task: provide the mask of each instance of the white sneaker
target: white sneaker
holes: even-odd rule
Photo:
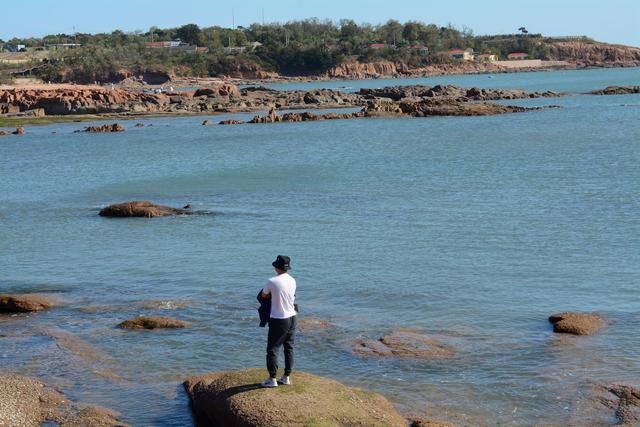
[[[278,386],[278,383],[275,378],[268,378],[262,382],[261,386],[265,388],[273,388]]]
[[[291,385],[291,381],[289,376],[283,375],[277,382],[282,385]]]

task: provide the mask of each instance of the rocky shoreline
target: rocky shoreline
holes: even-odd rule
[[[405,116],[416,117],[439,116],[467,116],[500,114],[540,109],[491,103],[490,101],[558,97],[567,95],[550,91],[532,92],[516,89],[502,89],[464,88],[453,85],[437,85],[432,87],[423,85],[395,86],[349,92],[330,89],[300,90],[276,90],[259,86],[240,88],[232,84],[225,83],[190,91],[163,93],[147,93],[93,86],[26,89],[16,88],[0,90],[0,119],[27,120],[37,124],[38,120],[63,119],[68,117],[74,120],[85,118],[104,119],[123,119],[141,117],[193,115],[270,111],[267,116],[257,116],[247,123],[268,123],[286,121],[306,121],[384,116]],[[319,115],[309,112],[274,115],[271,110],[312,110],[342,108],[359,108],[355,113],[332,113]],[[595,95],[638,94],[638,86],[612,86],[586,93]],[[86,127],[85,132],[120,132],[125,129],[119,124]],[[21,125],[14,131],[0,131],[0,135],[22,135],[26,131]],[[239,124],[245,121],[227,120],[221,124]],[[211,124],[211,120],[204,120],[203,125]]]
[[[193,91],[153,94],[96,87],[41,89],[15,89],[0,90],[0,117],[33,117],[38,118],[95,116],[99,118],[123,118],[160,115],[185,115],[296,109],[307,110],[347,108],[360,108],[360,114],[326,115],[321,119],[369,117],[384,115],[404,115],[418,117],[441,115],[484,115],[526,111],[528,108],[492,104],[487,101],[561,96],[553,92],[529,92],[521,90],[462,88],[453,85],[388,87],[379,89],[362,89],[354,93],[328,89],[280,91],[262,87],[249,87],[241,89],[232,84],[222,84]],[[302,121],[319,119],[309,112],[306,116],[289,115],[282,120],[256,119],[250,123],[262,123],[278,121]],[[125,129],[118,124],[86,127],[85,132],[120,132]],[[12,133],[24,133],[24,128],[20,130]],[[204,125],[211,124],[205,119]],[[230,124],[237,122],[224,122]]]

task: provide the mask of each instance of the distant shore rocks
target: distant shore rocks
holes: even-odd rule
[[[240,97],[241,94],[236,85],[228,83],[224,83],[208,87],[200,88],[194,92],[193,96],[196,97],[204,96],[209,97],[220,97],[220,96],[233,98]]]
[[[143,217],[148,218],[175,215],[183,215],[192,213],[191,206],[187,205],[182,208],[176,208],[155,204],[149,201],[133,201],[123,203],[110,205],[100,210],[99,215],[106,217]]]
[[[114,123],[112,124],[108,124],[96,126],[89,126],[82,130],[75,131],[76,133],[80,132],[97,133],[124,132],[125,130],[124,126],[118,123]]]
[[[549,320],[553,325],[555,333],[564,333],[578,335],[591,335],[599,331],[604,324],[603,318],[591,313],[563,312],[549,316]]]
[[[387,357],[436,359],[447,358],[453,357],[455,353],[452,347],[420,333],[409,331],[395,331],[376,340],[361,340],[356,342],[352,350],[354,354],[366,357]]]
[[[287,427],[311,425],[326,426],[374,426],[405,427],[407,422],[386,398],[379,394],[348,387],[334,380],[297,371],[292,375],[292,385],[268,389],[261,388],[260,384],[266,375],[266,369],[247,369],[230,372],[216,372],[187,379],[184,386],[190,398],[193,409],[200,425],[205,426],[271,427],[276,426]]]
[[[587,93],[594,95],[611,95],[632,94],[636,94],[640,93],[640,86],[609,86],[604,89],[596,90]]]
[[[14,130],[16,131],[10,131],[0,130],[0,136],[13,135],[24,135],[25,133],[25,128],[21,126],[18,127]]]
[[[136,330],[145,329],[149,330],[158,329],[178,329],[190,326],[190,323],[176,318],[161,316],[139,316],[120,323],[118,326],[123,329],[132,329]]]
[[[0,379],[0,426],[11,426],[38,427],[45,424],[50,424],[62,427],[93,426],[97,427],[118,426],[127,426],[116,418],[117,414],[113,411],[97,407],[84,407],[71,402],[64,397],[61,393],[32,378],[9,374],[1,374]]]
[[[49,298],[40,294],[14,294],[10,295],[0,295],[0,313],[17,313],[36,312],[46,310],[53,307],[56,304]]]

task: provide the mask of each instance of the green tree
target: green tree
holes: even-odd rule
[[[199,27],[195,24],[187,24],[177,29],[176,36],[182,41],[189,44],[196,45],[201,41],[202,33]]]

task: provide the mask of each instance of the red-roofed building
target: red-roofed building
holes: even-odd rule
[[[508,59],[520,60],[527,59],[529,55],[526,53],[521,52],[517,52],[515,53],[509,53],[507,56]]]
[[[385,48],[388,46],[384,43],[371,43],[368,45],[370,48],[377,49]]]
[[[468,48],[464,50],[460,49],[453,49],[448,51],[449,58],[450,57],[454,59],[460,59],[469,61],[473,59],[473,49]]]

